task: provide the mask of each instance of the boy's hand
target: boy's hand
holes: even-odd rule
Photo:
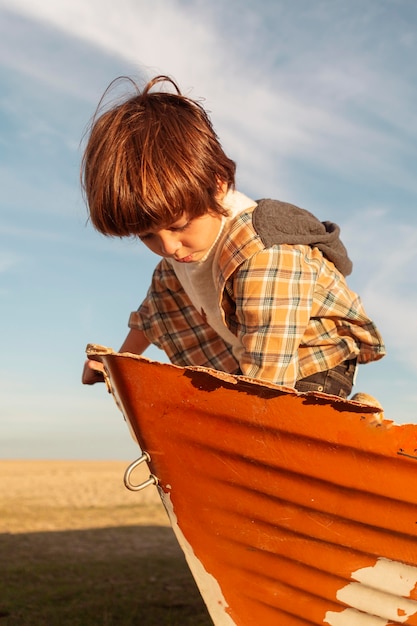
[[[84,363],[84,367],[82,375],[82,384],[92,385],[98,382],[105,382],[103,371],[104,371],[104,367],[102,363],[95,360],[89,359]]]

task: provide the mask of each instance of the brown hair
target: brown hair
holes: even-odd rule
[[[100,114],[100,103],[90,126],[89,136],[82,160],[81,178],[91,220],[96,229],[106,235],[123,237],[167,226],[185,214],[192,219],[209,212],[227,215],[218,198],[219,185],[225,183],[228,189],[235,187],[235,163],[226,156],[206,112],[198,102],[182,95],[175,82],[166,76],[157,76],[146,85],[141,93],[134,81],[129,80],[136,90],[136,94]],[[171,83],[177,93],[159,91],[151,92],[152,87],[163,82]]]

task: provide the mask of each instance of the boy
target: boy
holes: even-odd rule
[[[316,390],[346,398],[351,392],[356,364],[380,359],[385,353],[382,337],[363,309],[360,298],[348,288],[344,277],[351,272],[351,263],[339,238],[339,228],[330,222],[321,222],[309,213],[292,205],[272,200],[254,201],[235,190],[235,163],[226,156],[205,111],[199,103],[182,95],[176,84],[166,76],[157,76],[142,90],[94,119],[82,163],[82,180],[92,223],[99,232],[109,236],[136,236],[163,260],[157,265],[147,296],[137,311],[130,315],[130,331],[119,351],[140,354],[152,343],[163,349],[173,363],[181,366],[199,365],[295,388],[301,391]],[[82,382],[90,385],[103,379],[99,362],[86,361]],[[164,82],[170,83],[176,93],[151,90]]]

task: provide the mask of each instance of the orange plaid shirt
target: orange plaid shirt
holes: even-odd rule
[[[131,314],[128,327],[143,330],[149,341],[165,351],[172,363],[182,366],[199,365],[292,387],[297,380],[319,371],[330,369],[347,359],[356,358],[360,364],[379,359],[386,353],[383,340],[374,324],[366,315],[359,296],[349,289],[343,276],[323,255],[315,246],[281,244],[266,248],[252,225],[252,210],[247,210],[234,219],[227,237],[217,256],[216,272],[217,296],[224,316],[224,322],[244,348],[239,363],[234,356],[231,349],[205,321],[194,307],[181,285],[169,263],[163,259],[156,267],[148,294],[138,310]]]

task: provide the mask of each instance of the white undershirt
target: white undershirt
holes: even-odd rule
[[[240,192],[230,190],[226,195],[222,203],[229,211],[229,216],[223,218],[217,238],[208,252],[203,259],[197,262],[185,264],[176,262],[172,259],[166,259],[172,266],[179,281],[196,309],[225,342],[232,346],[233,352],[237,359],[243,348],[237,338],[227,327],[224,323],[218,300],[219,296],[214,280],[214,270],[217,253],[228,233],[231,221],[240,213],[255,206],[255,202]]]

